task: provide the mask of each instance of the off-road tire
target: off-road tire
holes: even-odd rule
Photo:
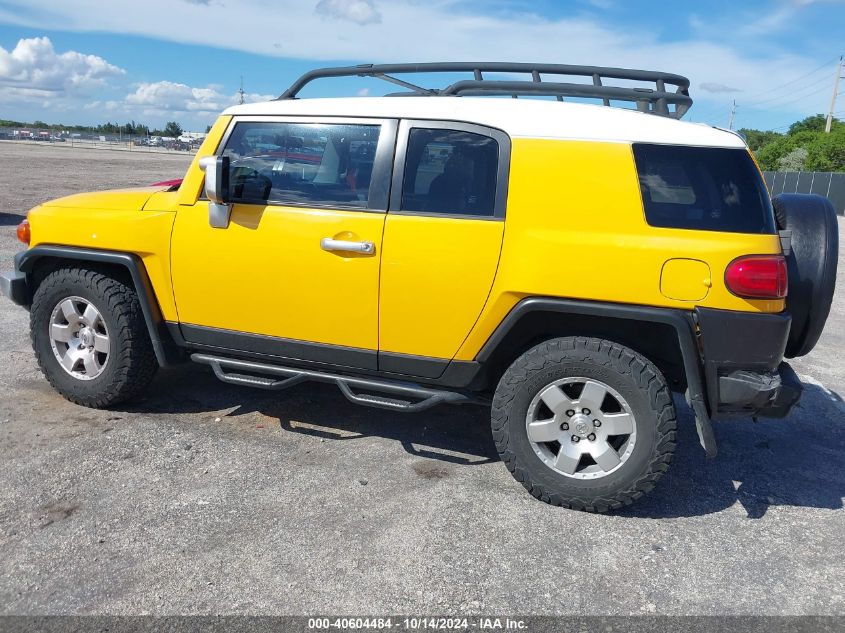
[[[802,194],[779,194],[772,201],[779,229],[791,231],[791,250],[786,256],[789,286],[786,302],[786,308],[792,319],[784,357],[791,358],[804,356],[810,353],[820,338],[829,315],[836,286],[837,270],[839,254],[839,227],[835,209],[828,199],[818,195]]]
[[[664,377],[654,364],[638,353],[617,343],[595,338],[569,337],[549,340],[529,349],[509,367],[502,377],[495,392],[492,408],[492,433],[498,453],[511,474],[535,497],[549,504],[590,512],[605,512],[627,506],[651,490],[669,466],[676,444],[676,417],[672,399]],[[527,411],[533,398],[550,383],[570,376],[580,376],[602,381],[623,395],[634,413],[637,441],[629,458],[615,471],[595,480],[574,479],[555,471],[544,463],[532,449],[526,428]]]
[[[146,388],[154,376],[158,366],[137,294],[131,285],[106,271],[70,267],[57,269],[46,276],[35,291],[31,308],[30,321],[31,341],[39,367],[53,388],[70,401],[90,408],[104,408],[133,398]],[[59,302],[70,296],[76,296],[91,302],[99,311],[109,332],[110,346],[109,359],[101,374],[90,380],[78,380],[63,369],[53,351],[49,334],[51,313]]]

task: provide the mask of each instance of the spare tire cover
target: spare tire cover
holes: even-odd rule
[[[830,310],[835,287],[838,256],[838,220],[831,202],[825,197],[807,194],[781,194],[772,200],[779,229],[791,231],[791,253],[786,255],[789,283],[786,307],[793,317],[785,354],[789,358],[806,355],[813,349],[820,337]]]

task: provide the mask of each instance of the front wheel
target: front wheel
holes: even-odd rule
[[[492,409],[492,430],[498,452],[511,473],[534,496],[548,503],[585,511],[602,512],[628,505],[650,490],[667,469],[674,451],[676,422],[671,396],[664,377],[653,364],[637,352],[616,343],[594,338],[568,337],[547,341],[529,350],[516,360],[501,378],[495,394]]]
[[[155,374],[157,364],[137,295],[132,287],[120,279],[97,271],[75,268],[61,268],[47,275],[38,287],[33,298],[30,320],[32,344],[39,366],[51,385],[68,400],[89,407],[100,408],[115,404],[135,396],[147,386]]]

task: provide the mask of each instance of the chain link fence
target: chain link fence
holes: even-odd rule
[[[827,172],[778,172],[764,172],[764,178],[772,196],[784,193],[810,193],[824,196],[831,200],[838,214],[845,215],[845,173]]]
[[[173,152],[195,153],[202,142],[202,138],[188,140],[159,136],[128,134],[122,132],[114,133],[105,133],[95,130],[66,130],[58,128],[18,127],[8,127],[0,126],[0,141],[6,141],[26,143],[51,144],[58,146],[104,149],[122,151]]]

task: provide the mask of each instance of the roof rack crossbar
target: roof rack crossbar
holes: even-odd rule
[[[374,77],[409,89],[421,95],[434,95],[438,93],[433,90],[421,87],[421,86],[396,78],[386,74],[375,74]]]
[[[294,99],[306,85],[318,79],[355,76],[376,78],[407,88],[409,92],[394,93],[390,96],[425,95],[460,96],[466,95],[533,96],[553,96],[560,100],[567,97],[600,99],[606,107],[613,101],[633,102],[638,110],[679,119],[690,109],[692,102],[688,92],[690,83],[684,76],[663,72],[605,67],[555,64],[535,64],[508,62],[438,62],[434,63],[362,65],[319,69],[304,73],[278,99]],[[443,88],[428,88],[391,76],[397,74],[428,73],[451,73],[470,72],[474,78],[455,82]],[[542,74],[590,78],[591,83],[550,82],[543,79]],[[483,72],[529,74],[530,80],[485,79]],[[625,87],[609,86],[604,83],[607,78],[651,83],[654,87]]]

